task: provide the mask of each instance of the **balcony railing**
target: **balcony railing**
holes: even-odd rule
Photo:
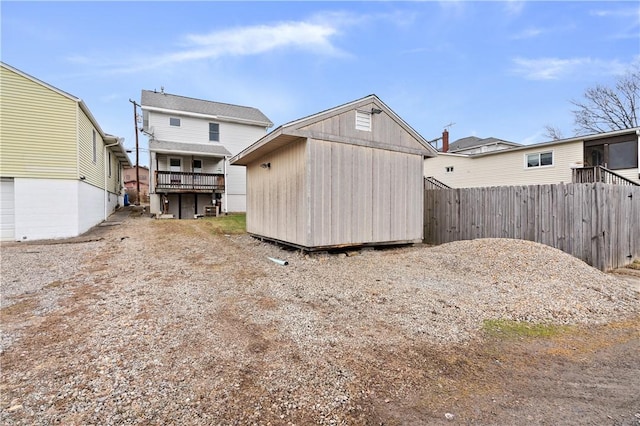
[[[197,173],[164,171],[155,171],[155,190],[158,192],[210,192],[219,191],[223,192],[225,188],[224,174]]]
[[[572,172],[572,183],[589,183],[600,182],[609,184],[637,186],[638,184],[606,168],[602,166],[590,167],[574,168]]]

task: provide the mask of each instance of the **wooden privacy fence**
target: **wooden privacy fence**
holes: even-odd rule
[[[425,243],[437,245],[453,241],[481,238],[510,238],[534,241],[554,247],[574,256],[603,271],[623,266],[640,256],[640,186],[624,186],[599,183],[490,187],[454,189],[425,189],[424,206],[424,233]]]

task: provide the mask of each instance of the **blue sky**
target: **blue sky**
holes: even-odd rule
[[[468,136],[493,137],[526,144],[545,141],[544,125],[556,125],[567,138],[574,135],[570,99],[580,99],[585,89],[596,84],[610,85],[633,64],[640,64],[640,4],[636,2],[523,2],[519,1],[493,2],[153,2],[1,2],[2,61],[84,100],[105,131],[124,138],[128,149],[135,145],[131,99],[139,102],[141,89],[164,89],[168,93],[260,108],[276,126],[374,93],[428,140],[435,139],[450,122],[451,140]],[[145,137],[141,136],[141,164],[149,164]]]

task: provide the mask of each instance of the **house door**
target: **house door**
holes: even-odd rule
[[[585,146],[585,157],[584,159],[586,166],[596,167],[594,166],[602,166],[607,167],[607,145],[604,144],[600,145]]]
[[[0,241],[13,241],[15,236],[15,195],[14,182],[13,178],[1,178],[0,183]]]
[[[170,161],[170,169],[171,175],[170,179],[172,185],[179,185],[181,182],[181,159],[179,158],[172,158],[168,161]]]

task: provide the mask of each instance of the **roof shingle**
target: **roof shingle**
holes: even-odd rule
[[[237,119],[256,122],[258,124],[270,127],[274,124],[260,111],[256,108],[203,100],[176,95],[156,91],[142,90],[141,101],[142,107],[152,107],[178,111],[182,111],[217,116],[221,118]]]

